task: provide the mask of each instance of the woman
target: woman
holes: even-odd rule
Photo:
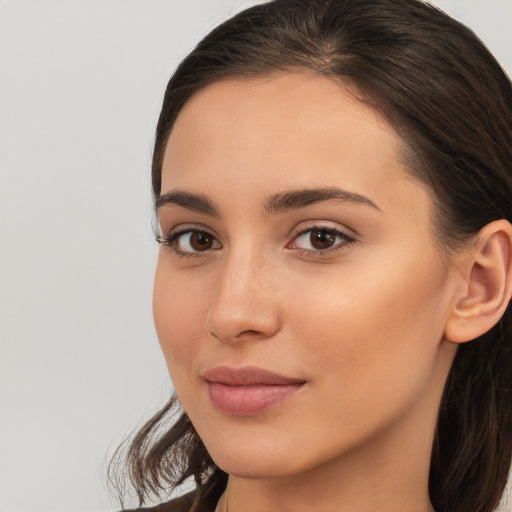
[[[179,400],[173,399],[139,432],[127,451],[128,474],[142,504],[152,493],[166,492],[192,476],[197,490],[151,510],[227,512],[277,511],[482,512],[495,510],[506,483],[512,452],[511,347],[510,319],[512,232],[512,85],[492,56],[470,31],[435,8],[415,0],[278,0],[245,10],[210,33],[181,64],[168,84],[157,130],[153,163],[153,187],[161,246],[155,279],[154,312],[156,329]]]

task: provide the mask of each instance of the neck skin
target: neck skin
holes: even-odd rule
[[[439,359],[432,386],[408,412],[406,416],[397,419],[396,423],[385,430],[376,434],[365,444],[305,473],[285,477],[262,479],[249,479],[230,475],[226,491],[219,501],[216,512],[308,512],[315,510],[322,512],[435,512],[428,495],[428,483],[432,445],[443,388],[455,353],[454,345],[441,342],[440,353],[444,352]],[[229,507],[225,506],[228,497]]]

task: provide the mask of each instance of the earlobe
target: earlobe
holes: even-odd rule
[[[462,343],[475,339],[491,329],[499,321],[508,305],[512,292],[512,226],[507,220],[499,220],[486,225],[479,233],[476,241],[470,251],[471,262],[465,265],[462,270],[462,276],[466,281],[462,296],[455,297],[454,304],[445,328],[445,339],[455,343]]]

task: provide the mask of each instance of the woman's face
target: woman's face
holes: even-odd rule
[[[307,73],[290,73],[243,81],[227,81],[211,85],[192,97],[179,115],[167,145],[163,165],[159,219],[165,243],[161,246],[154,287],[154,315],[157,332],[178,396],[215,462],[228,473],[252,477],[296,474],[366,454],[382,454],[382,461],[411,458],[418,445],[430,448],[441,392],[455,351],[442,337],[452,301],[456,275],[448,257],[438,250],[432,234],[431,196],[424,185],[410,176],[400,156],[401,141],[386,121],[332,80]]]

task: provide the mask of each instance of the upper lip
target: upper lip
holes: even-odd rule
[[[269,370],[251,366],[238,367],[220,366],[216,366],[202,373],[202,377],[207,381],[211,383],[218,383],[233,386],[270,385],[294,385],[303,384],[305,381],[301,379],[293,378],[281,375]]]

